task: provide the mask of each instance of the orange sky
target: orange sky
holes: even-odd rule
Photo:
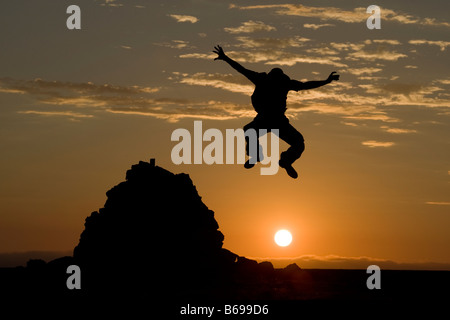
[[[382,9],[382,30],[367,30],[365,21],[368,2],[341,1],[338,5],[331,1],[302,1],[302,5],[261,1],[256,7],[254,1],[214,2],[192,1],[84,1],[78,3],[82,11],[82,29],[70,31],[65,27],[67,1],[11,2],[2,5],[1,17],[0,88],[0,151],[0,252],[49,251],[68,251],[76,245],[86,216],[104,205],[107,190],[124,180],[126,170],[139,161],[156,157],[157,164],[171,171],[189,173],[207,206],[214,211],[225,238],[224,247],[240,255],[263,258],[312,256],[323,260],[340,258],[345,261],[364,257],[408,263],[423,262],[450,263],[450,150],[449,135],[450,79],[448,74],[450,42],[447,4],[415,1],[404,7],[384,0],[377,3]],[[211,51],[218,42],[234,58],[250,69],[265,72],[278,65],[292,78],[300,80],[324,80],[332,70],[341,73],[341,81],[311,91],[288,94],[288,113],[291,123],[305,136],[306,152],[294,165],[301,177],[291,180],[282,170],[275,176],[260,176],[258,167],[247,172],[241,165],[174,165],[169,157],[175,142],[170,141],[171,132],[179,127],[193,131],[193,120],[203,120],[203,128],[233,129],[243,127],[255,114],[250,104],[251,84],[223,62],[214,62]],[[273,241],[274,232],[282,228],[290,230],[295,238],[289,247],[279,248]]]

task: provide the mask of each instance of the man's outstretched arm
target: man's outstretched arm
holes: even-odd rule
[[[298,91],[301,90],[305,90],[317,88],[323,86],[332,82],[332,81],[336,81],[339,80],[339,75],[335,74],[337,72],[332,72],[326,80],[316,81],[312,81],[302,82],[294,80],[292,80],[293,84],[293,86],[292,90]]]
[[[237,62],[227,56],[219,45],[215,46],[214,48],[213,52],[219,55],[213,60],[222,60],[226,62],[233,68],[240,73],[247,77],[250,81],[255,82],[255,77],[257,74],[256,72],[245,68]]]

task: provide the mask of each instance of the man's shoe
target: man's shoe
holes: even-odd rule
[[[293,169],[292,164],[286,163],[285,161],[281,160],[279,162],[279,166],[285,169],[287,173],[290,177],[294,179],[298,178],[298,174],[294,168]]]
[[[255,165],[255,163],[250,163],[250,159],[245,162],[244,166],[246,169],[250,169],[254,167]]]

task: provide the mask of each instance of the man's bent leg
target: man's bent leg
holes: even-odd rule
[[[244,133],[248,131],[247,130],[251,129],[255,130],[256,136],[256,140],[258,144],[257,149],[258,154],[257,155],[257,161],[255,162],[261,161],[263,158],[263,150],[261,144],[259,144],[259,134],[260,124],[259,126],[258,121],[255,117],[255,119],[243,127]],[[250,136],[245,135],[246,145],[246,152],[247,156],[250,156],[250,143],[252,142],[249,137]]]
[[[283,163],[291,165],[294,162],[300,157],[305,149],[304,139],[301,133],[294,128],[288,121],[287,123],[280,127],[279,132],[279,138],[283,140],[291,146],[285,151],[281,153],[280,160]]]

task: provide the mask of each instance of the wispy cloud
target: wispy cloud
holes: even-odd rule
[[[124,5],[120,3],[116,3],[116,0],[104,0],[104,3],[99,4],[102,6],[115,7],[121,7]]]
[[[431,205],[447,206],[450,206],[450,202],[441,202],[429,201],[431,202],[426,202],[426,204]]]
[[[399,119],[394,118],[390,116],[385,113],[377,112],[374,111],[373,113],[368,113],[349,116],[345,117],[346,119],[357,120],[358,120],[380,121],[389,123],[394,122],[399,122]]]
[[[385,131],[389,133],[398,134],[416,133],[417,131],[418,130],[412,129],[397,128],[393,128],[386,126],[381,126],[381,128]]]
[[[37,115],[51,117],[67,117],[80,120],[92,117],[92,112],[81,112],[79,108],[90,108],[97,112],[108,112],[119,114],[150,116],[171,121],[192,117],[221,120],[242,117],[254,116],[255,112],[249,103],[236,104],[228,102],[206,101],[168,97],[164,97],[162,88],[139,86],[120,86],[109,84],[77,83],[37,79],[31,80],[20,80],[8,78],[0,78],[0,93],[27,95],[36,101],[38,107],[20,112],[25,115]],[[415,84],[389,83],[381,85],[373,84],[362,84],[355,86],[348,82],[337,82],[320,89],[288,94],[288,115],[294,117],[303,112],[313,112],[323,114],[337,115],[344,120],[359,124],[359,121],[379,121],[387,123],[394,123],[400,121],[379,107],[396,105],[434,107],[444,108],[449,105],[450,99],[445,96],[439,97],[433,94],[444,90],[438,85],[442,80],[437,80],[426,86]],[[198,72],[193,74],[174,72],[169,75],[168,80],[183,85],[206,87],[237,93],[247,97],[251,94],[254,88],[252,84],[239,74],[202,73]],[[238,57],[245,59],[259,59],[267,64],[271,64],[263,49],[261,55],[244,54]],[[406,133],[413,133],[413,129],[405,129],[383,126],[382,130],[395,134]],[[384,147],[391,146],[393,142],[364,141],[364,145],[372,147]],[[370,72],[379,72],[375,70],[350,70],[357,73]],[[200,58],[213,58],[206,55]],[[55,111],[54,106],[61,108]]]
[[[343,68],[348,66],[346,64],[339,62],[340,58],[331,56],[325,57],[316,57],[300,55],[290,54],[284,54],[271,61],[268,61],[264,64],[273,65],[279,65],[292,66],[298,63],[300,63],[330,65]]]
[[[339,54],[339,52],[326,46],[322,47],[317,48],[317,47],[304,50],[307,51],[305,52],[316,54],[320,56],[335,55]]]
[[[159,91],[159,88],[153,87],[129,86],[118,86],[107,84],[98,85],[91,82],[78,83],[74,82],[52,81],[47,81],[39,78],[32,80],[20,80],[9,78],[0,78],[0,92],[24,93],[42,95],[63,96],[64,91],[90,95],[99,94],[126,94],[151,93]]]
[[[438,80],[435,81],[441,84],[448,85],[450,85],[450,79],[440,79]]]
[[[352,74],[357,75],[367,74],[371,74],[382,71],[382,69],[380,68],[368,67],[364,67],[362,68],[348,68],[347,71]]]
[[[190,45],[189,41],[179,40],[171,40],[170,42],[154,43],[155,45],[159,46],[166,47],[174,49],[179,49],[194,48],[194,46]]]
[[[331,42],[330,45],[331,46],[336,49],[340,51],[350,51],[350,50],[354,51],[358,51],[362,49],[366,44],[367,43],[355,43],[349,42],[339,43]]]
[[[352,11],[349,11],[333,7],[314,7],[292,4],[269,4],[267,5],[259,5],[241,6],[233,5],[232,8],[236,8],[242,10],[271,9],[275,10],[275,13],[279,15],[288,15],[306,17],[312,17],[319,18],[324,21],[329,20],[334,20],[352,23],[359,22],[368,18],[364,8],[357,8]]]
[[[258,38],[240,36],[235,39],[241,43],[234,46],[238,47],[249,48],[284,48],[301,47],[307,42],[312,40],[304,37],[296,36],[288,38]]]
[[[251,117],[255,115],[254,111],[247,105],[242,105],[231,103],[216,101],[212,100],[203,102],[185,101],[181,103],[167,99],[163,99],[166,101],[149,101],[149,103],[139,106],[119,106],[106,108],[106,111],[111,113],[127,115],[148,116],[173,122],[177,122],[181,119],[189,118],[217,120],[227,120],[237,118]]]
[[[367,146],[370,148],[376,148],[381,147],[385,148],[394,146],[396,144],[393,142],[384,142],[372,140],[368,140],[370,141],[366,141],[362,142],[362,145]]]
[[[396,61],[400,58],[406,58],[407,56],[406,54],[395,52],[397,51],[388,51],[381,47],[380,47],[375,50],[363,50],[350,53],[349,52],[348,58],[350,59],[354,59],[358,60],[361,59],[371,61],[377,60]]]
[[[325,65],[331,65],[337,67],[347,67],[347,64],[340,62],[341,58],[336,56],[315,56],[299,54],[273,49],[262,49],[257,51],[233,51],[227,52],[228,55],[238,62],[247,63],[256,63],[261,62],[267,65],[294,66],[298,63],[318,64]],[[216,55],[201,53],[192,53],[190,54],[185,54],[178,56],[181,58],[213,59]]]
[[[332,24],[315,24],[309,23],[311,24],[303,24],[304,29],[305,28],[307,28],[311,29],[316,30],[320,28],[327,27],[332,27],[336,25]]]
[[[352,10],[347,10],[335,7],[315,7],[298,4],[279,4],[257,5],[241,6],[233,4],[229,7],[242,10],[259,10],[263,9],[274,10],[276,14],[281,15],[295,16],[317,18],[323,21],[338,21],[348,23],[360,23],[365,21],[368,16],[364,7],[359,7]],[[384,21],[390,21],[403,24],[421,24],[421,25],[450,27],[450,23],[438,21],[433,18],[423,18],[409,14],[403,13],[386,8],[381,8]]]
[[[195,23],[199,21],[199,20],[197,17],[188,15],[181,15],[173,14],[169,14],[168,16],[174,19],[178,22],[186,22]]]
[[[226,90],[232,92],[242,93],[246,95],[250,95],[255,87],[247,81],[247,80],[240,76],[228,74],[218,74],[196,73],[192,75],[187,75],[178,80],[179,83],[182,83],[192,85],[207,86]]]
[[[379,121],[387,123],[395,123],[400,121],[387,112],[380,109],[380,106],[387,106],[400,105],[409,106],[414,105],[428,107],[445,107],[450,101],[444,97],[436,97],[431,94],[442,89],[435,85],[424,86],[417,84],[389,83],[380,85],[372,84],[362,84],[357,86],[366,90],[365,95],[355,90],[355,86],[346,82],[339,82],[317,90],[310,90],[288,94],[288,115],[295,115],[301,112],[314,112],[326,114],[336,114],[347,120],[370,121]],[[196,73],[194,74],[178,74],[172,79],[177,82],[192,85],[216,88],[249,96],[254,87],[244,78],[236,74],[216,74]],[[391,133],[414,133],[414,129],[406,129],[386,127],[382,130]],[[350,70],[357,73],[368,72],[379,72],[375,70],[360,70]]]
[[[224,120],[228,119],[254,116],[254,111],[248,104],[242,105],[233,103],[216,101],[194,101],[186,99],[159,97],[154,96],[159,92],[159,88],[135,86],[116,86],[107,84],[101,85],[90,83],[77,83],[53,81],[46,81],[41,79],[31,80],[19,80],[8,78],[0,78],[0,92],[13,94],[28,95],[40,103],[39,110],[19,110],[18,113],[26,115],[37,115],[47,117],[65,117],[74,120],[80,120],[84,118],[90,118],[94,116],[87,112],[80,112],[78,108],[88,108],[97,112],[104,112],[127,115],[149,116],[174,122],[184,118],[194,118]],[[225,80],[236,85],[232,88],[238,92],[249,90],[248,86],[241,84],[237,77],[217,76],[215,80],[213,76],[209,76],[205,74],[197,74],[190,78],[185,75],[185,79],[180,81],[181,83],[203,85],[205,81],[209,81],[217,87],[225,86]],[[46,105],[54,107],[59,106],[60,110],[46,109]]]
[[[212,53],[207,54],[205,53],[191,53],[187,54],[183,54],[179,55],[179,58],[194,59],[202,59],[211,60],[217,57],[217,55]]]
[[[93,118],[94,116],[90,114],[84,114],[76,112],[70,111],[44,111],[32,110],[28,110],[26,111],[18,111],[18,113],[23,114],[31,114],[43,116],[48,117],[55,117],[53,116],[60,117],[66,117],[71,119],[88,118]]]
[[[373,41],[374,43],[381,44],[398,45],[402,44],[401,43],[400,41],[393,39],[373,39],[375,40],[370,40]]]
[[[450,42],[448,41],[434,41],[421,39],[419,40],[410,40],[409,43],[415,45],[424,45],[424,44],[428,45],[432,45],[440,47],[440,50],[443,51],[449,46],[450,46]]]
[[[250,20],[250,21],[243,22],[240,26],[236,27],[228,27],[224,28],[225,31],[232,34],[247,33],[251,33],[263,31],[274,31],[277,29],[276,28],[270,25],[268,25],[263,22]]]

